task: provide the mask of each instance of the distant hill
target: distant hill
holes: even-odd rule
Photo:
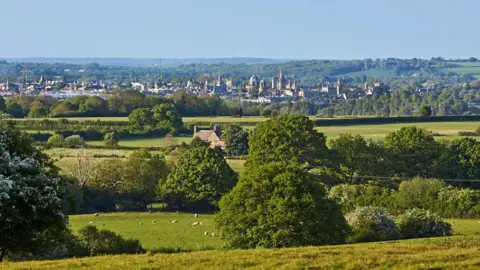
[[[236,58],[177,58],[179,59],[171,58],[93,58],[54,58],[33,57],[29,58],[0,58],[0,60],[6,60],[9,62],[46,63],[62,63],[82,65],[86,64],[97,63],[103,65],[138,66],[136,67],[160,66],[160,62],[163,67],[176,67],[181,65],[194,64],[218,64],[222,63],[235,65],[236,64],[245,64],[249,65],[256,64],[273,64],[286,62],[291,60],[281,59],[257,58],[240,57]]]

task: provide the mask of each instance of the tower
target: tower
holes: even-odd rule
[[[272,77],[271,82],[271,89],[275,89],[276,88],[275,85],[276,87],[275,82],[275,77]]]
[[[23,67],[22,81],[23,85],[23,89],[25,89],[25,91],[27,87],[28,73],[28,69],[27,64],[24,64]]]
[[[280,72],[277,84],[277,90],[281,91],[282,89],[283,91],[283,79],[284,81],[283,74],[283,67],[280,71]]]
[[[218,87],[222,86],[221,85],[221,74],[219,71],[217,80],[216,85]]]
[[[291,87],[293,90],[296,90],[297,86],[296,88],[296,79],[295,81],[294,79],[293,84]]]
[[[5,90],[8,91],[9,91],[9,81],[7,77]]]
[[[337,95],[340,95],[341,93],[342,84],[339,76],[337,82],[337,88],[336,86],[337,90]]]

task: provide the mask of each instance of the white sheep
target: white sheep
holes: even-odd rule
[[[198,214],[196,212],[194,215],[195,218],[198,218]]]
[[[215,237],[215,233],[212,233],[211,236],[214,237]]]
[[[203,222],[199,222],[199,225],[202,226],[203,224]]]
[[[143,222],[140,222],[140,225],[143,225]]]
[[[92,225],[94,224],[93,221],[91,221],[87,224]]]
[[[199,222],[196,222],[192,223],[192,226],[198,226],[199,224]]]
[[[156,221],[154,220],[153,219],[152,224],[156,224]]]
[[[206,231],[204,233],[205,236],[208,236],[209,233]]]
[[[480,221],[478,221],[478,224],[480,224]]]
[[[171,223],[178,223],[178,220],[172,220]]]
[[[95,213],[94,216],[97,217],[101,214],[98,213]]]

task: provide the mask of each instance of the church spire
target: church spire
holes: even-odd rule
[[[221,85],[221,74],[219,71],[217,80],[216,85],[218,87],[222,86]]]

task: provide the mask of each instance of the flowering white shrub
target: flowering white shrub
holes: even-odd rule
[[[408,211],[399,217],[398,227],[402,238],[422,238],[426,237],[447,236],[452,235],[453,232],[450,224],[443,221],[438,215],[426,210],[422,209],[413,209]]]
[[[361,207],[352,212],[347,214],[346,217],[348,223],[351,227],[351,233],[348,241],[353,243],[357,242],[363,242],[380,241],[396,239],[398,236],[398,230],[392,216],[386,213],[383,209],[375,207]]]

